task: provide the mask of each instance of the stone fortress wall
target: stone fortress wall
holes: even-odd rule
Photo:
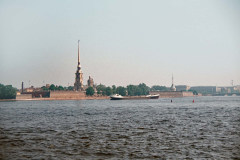
[[[16,100],[21,100],[28,99],[32,99],[32,94],[18,94],[20,95],[16,95]]]
[[[34,96],[34,92],[32,92],[28,94],[17,94],[16,96],[16,100],[84,100],[105,99],[110,99],[109,96],[103,96],[95,94],[96,95],[91,96],[87,96],[84,91],[50,91],[49,94],[51,96],[46,97],[38,96],[39,97]]]
[[[173,92],[169,91],[151,91],[148,93],[152,95],[157,94],[159,94],[159,97],[162,98],[169,98],[184,97],[188,97],[193,96],[193,93],[192,92],[182,91],[173,91],[175,92],[171,91]]]
[[[59,99],[85,99],[86,96],[85,92],[79,91],[50,91],[50,98]]]
[[[183,97],[189,97],[194,96],[193,93],[193,92],[182,91],[183,95]]]

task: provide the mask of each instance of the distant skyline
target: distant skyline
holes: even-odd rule
[[[85,1],[77,0],[65,1],[53,0],[49,1],[43,0],[26,0],[16,1],[0,0],[0,83],[20,88],[22,80],[27,88],[30,85],[40,87],[46,84],[53,84],[66,86],[74,84],[77,61],[78,42],[80,38],[80,58],[83,74],[84,84],[87,84],[87,80],[90,75],[97,84],[124,86],[131,84],[145,83],[149,86],[158,85],[171,86],[173,73],[175,85],[204,86],[231,86],[232,79],[235,85],[240,85],[240,0],[201,0],[197,1],[187,0],[147,0],[115,0],[111,1],[105,0],[100,1],[94,0]]]

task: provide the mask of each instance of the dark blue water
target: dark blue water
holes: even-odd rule
[[[172,104],[169,99],[147,100],[123,100],[119,101],[103,100],[58,101],[32,101],[0,102],[0,159],[97,159],[240,159],[240,97],[200,97],[194,98],[196,103],[192,103],[193,98],[174,98]]]

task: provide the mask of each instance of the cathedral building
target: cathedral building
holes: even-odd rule
[[[76,78],[75,76],[74,90],[77,91],[82,91],[84,90],[83,85],[83,74],[81,69],[80,60],[80,51],[79,44],[80,40],[78,40],[78,62],[77,69],[75,74]]]
[[[88,87],[94,87],[94,83],[93,78],[92,79],[89,75],[89,78],[87,82],[88,83]]]

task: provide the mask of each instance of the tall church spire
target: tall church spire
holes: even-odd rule
[[[80,40],[78,40],[78,65],[80,65],[80,45],[79,47]]]
[[[79,44],[80,40],[78,40],[78,61],[77,70],[75,74],[76,76],[74,86],[74,90],[79,91],[83,91],[83,74],[81,69],[80,60],[80,48]]]

